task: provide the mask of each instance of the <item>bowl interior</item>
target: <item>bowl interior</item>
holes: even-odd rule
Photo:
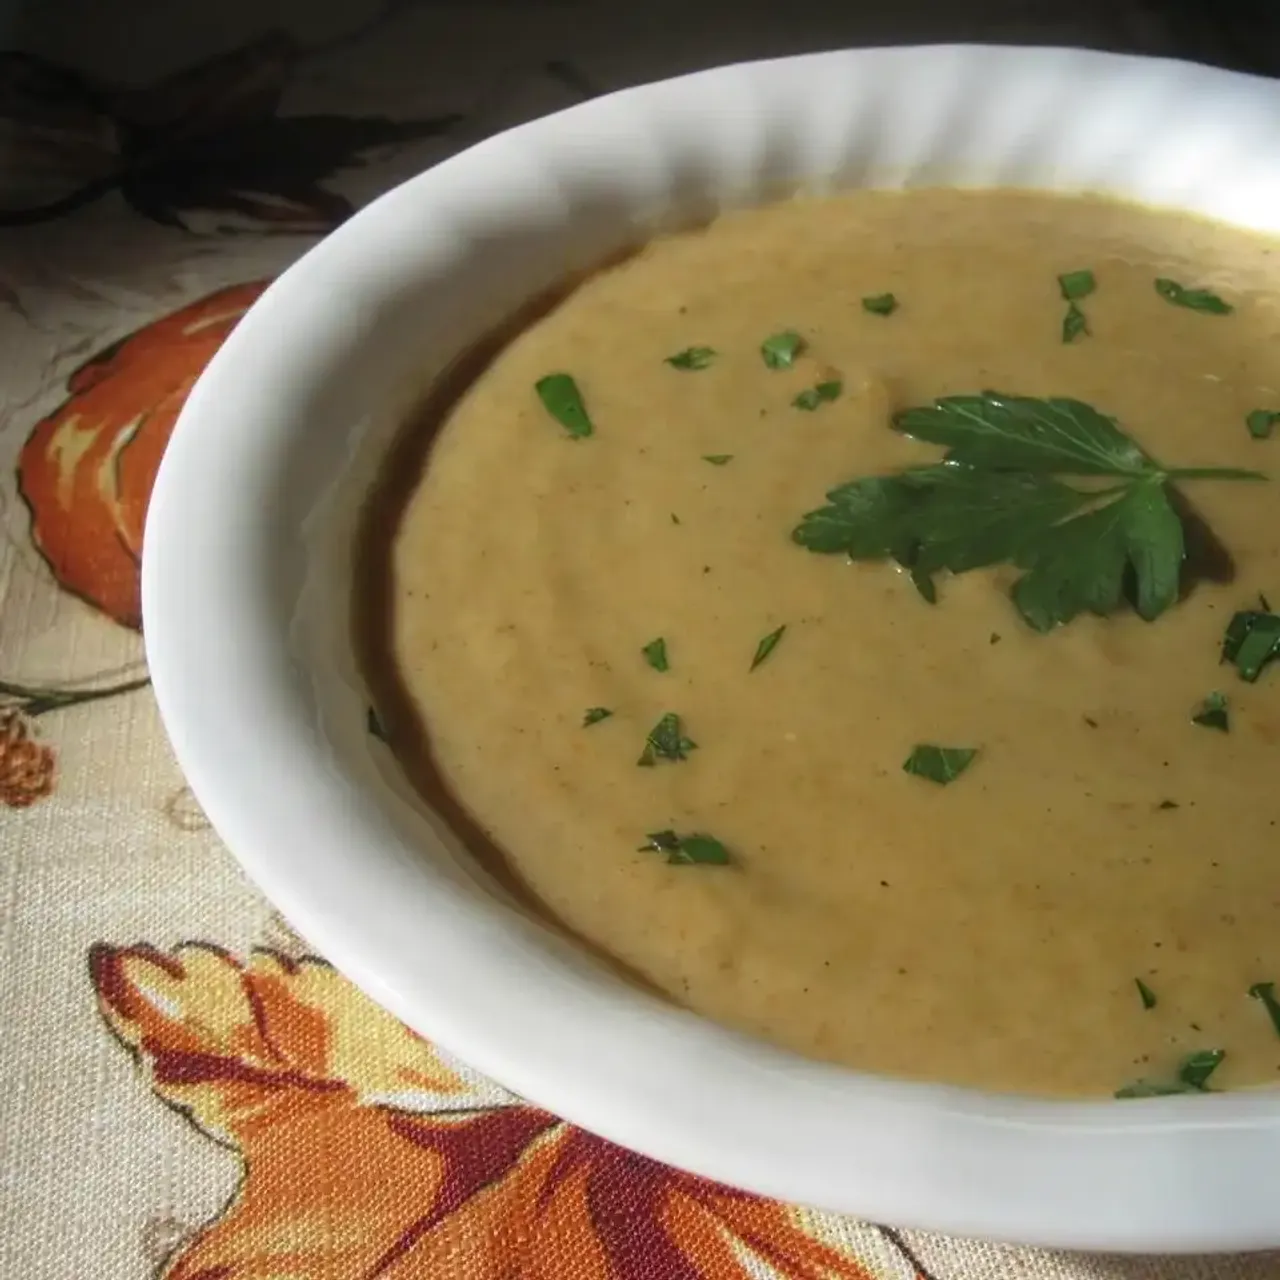
[[[711,1025],[629,986],[509,900],[409,786],[369,725],[349,631],[355,515],[391,435],[422,390],[478,338],[540,291],[658,229],[793,190],[847,186],[1013,186],[1107,192],[1280,232],[1280,90],[1266,82],[1182,64],[1067,51],[945,47],[829,54],[730,68],[617,94],[493,138],[378,200],[287,272],[239,325],[191,395],[161,469],[145,532],[144,619],[153,677],[167,729],[196,794],[232,850],[303,934],[382,1004],[498,1081],[598,1133],[666,1161],[764,1194],[931,1228],[1073,1247],[1192,1249],[1280,1244],[1280,1228],[1262,1175],[1280,1164],[1280,1103],[1261,1096],[1162,1099],[1138,1104],[1041,1102],[882,1079],[807,1061]]]

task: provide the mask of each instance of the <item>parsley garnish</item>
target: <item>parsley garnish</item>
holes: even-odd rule
[[[1258,409],[1250,412],[1246,418],[1246,426],[1251,436],[1256,439],[1266,439],[1270,437],[1274,428],[1280,421],[1280,411],[1274,410]]]
[[[760,349],[762,358],[766,366],[775,371],[791,367],[794,363],[795,359],[803,350],[805,346],[804,339],[793,330],[787,330],[772,335],[763,342]]]
[[[703,460],[712,465],[717,466],[722,466],[728,463],[732,459],[734,455],[726,454],[719,454],[715,455],[702,455]]]
[[[613,712],[611,709],[597,706],[587,709],[583,717],[583,727],[588,727],[596,724],[612,716]]]
[[[1085,403],[1069,399],[1040,399],[988,393],[939,399],[933,406],[909,409],[897,415],[894,426],[900,432],[947,448],[943,462],[851,481],[827,493],[828,505],[806,514],[791,537],[814,552],[842,553],[853,559],[893,559],[910,570],[927,599],[925,584],[943,569],[955,573],[1008,562],[1025,571],[1012,588],[1013,601],[1026,623],[1044,632],[1085,612],[1111,614],[1129,597],[1142,618],[1154,620],[1177,600],[1185,551],[1182,520],[1168,493],[1171,482],[1203,478],[1264,479],[1260,473],[1230,468],[1165,468],[1148,455],[1111,419]],[[1114,484],[1076,488],[1061,477],[1108,477]]]
[[[1096,278],[1090,269],[1081,269],[1063,273],[1057,277],[1062,298],[1070,303],[1088,296],[1096,290]]]
[[[1200,288],[1189,288],[1169,278],[1157,278],[1154,283],[1156,291],[1169,302],[1175,305],[1213,315],[1227,315],[1233,313],[1234,307],[1213,292]]]
[[[1155,1007],[1157,1003],[1157,997],[1150,987],[1145,984],[1141,978],[1135,978],[1134,981],[1144,1010],[1149,1010]]]
[[[896,310],[899,304],[894,294],[889,292],[876,295],[864,296],[861,301],[863,309],[869,313],[881,316],[889,316]]]
[[[800,409],[811,411],[817,409],[821,404],[832,401],[838,397],[842,390],[842,380],[830,380],[819,383],[814,387],[807,389],[799,393],[792,401],[793,406]]]
[[[589,437],[593,434],[594,427],[585,407],[581,394],[573,377],[566,373],[553,373],[540,378],[535,385],[536,393],[546,409],[567,431],[571,437],[577,439]]]
[[[1116,1091],[1115,1098],[1137,1098],[1208,1092],[1207,1081],[1225,1057],[1225,1051],[1218,1049],[1196,1051],[1186,1056],[1178,1066],[1175,1079],[1170,1082],[1139,1080]]]
[[[646,835],[646,844],[640,846],[640,851],[664,853],[670,865],[727,865],[732,861],[729,852],[722,842],[708,834],[696,833],[680,837],[675,831],[669,829]]]
[[[1194,1052],[1183,1059],[1178,1069],[1178,1081],[1193,1090],[1206,1091],[1207,1081],[1225,1057],[1225,1051],[1221,1049],[1211,1049]]]
[[[916,745],[902,766],[906,773],[921,777],[942,785],[947,785],[960,776],[971,764],[977,753],[977,748],[945,747],[927,744]]]
[[[643,767],[653,767],[659,759],[675,762],[686,760],[690,750],[696,749],[697,744],[683,734],[680,717],[675,713],[665,713],[647,735],[645,746],[636,763]]]
[[[1280,655],[1280,615],[1260,610],[1244,610],[1236,613],[1229,622],[1224,638],[1221,657],[1223,661],[1232,663],[1243,680],[1251,683],[1257,680],[1263,668]]]
[[[1263,1004],[1277,1033],[1280,1034],[1280,1004],[1275,995],[1275,985],[1272,981],[1254,983],[1248,990],[1248,995]]]
[[[1228,699],[1221,692],[1215,691],[1208,694],[1192,717],[1192,722],[1197,725],[1229,733]]]
[[[665,672],[669,670],[669,664],[666,646],[665,638],[659,637],[644,645],[641,651],[650,667],[659,672]]]
[[[1082,336],[1088,336],[1090,332],[1085,314],[1077,304],[1078,300],[1087,297],[1096,290],[1096,281],[1092,271],[1087,269],[1081,269],[1062,274],[1057,277],[1061,296],[1068,304],[1062,326],[1062,342],[1067,345]]]
[[[1080,337],[1090,335],[1087,319],[1084,313],[1075,302],[1069,302],[1062,326],[1062,343],[1070,344]]]
[[[1178,1095],[1194,1091],[1179,1082],[1165,1083],[1140,1079],[1115,1091],[1114,1097],[1118,1099],[1132,1099]]]
[[[717,354],[713,348],[707,347],[691,346],[671,356],[665,358],[665,363],[677,369],[691,371],[703,370],[709,366]]]
[[[780,641],[787,630],[787,625],[783,624],[765,636],[758,643],[749,670],[753,671],[768,658]]]

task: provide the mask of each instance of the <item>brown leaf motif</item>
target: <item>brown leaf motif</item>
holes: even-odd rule
[[[0,710],[0,804],[12,808],[24,808],[53,793],[55,778],[55,757],[52,748],[33,737],[33,726],[29,717],[16,708],[6,707]]]
[[[158,1095],[208,1135],[239,1150],[245,1166],[239,1188],[220,1216],[167,1260],[164,1280],[251,1280],[298,1275],[321,1280],[564,1280],[748,1280],[764,1262],[785,1280],[862,1280],[901,1275],[820,1240],[789,1207],[672,1170],[566,1124],[535,1107],[495,1098],[492,1089],[466,1077],[322,962],[258,951],[246,963],[208,945],[191,944],[166,954],[146,946],[93,949],[90,966],[102,1013],[118,1038],[133,1052]]]
[[[149,678],[143,676],[113,683],[85,684],[59,688],[37,687],[0,679],[0,805],[17,809],[25,808],[52,794],[55,786],[56,756],[53,748],[40,741],[34,722],[37,717],[89,703],[111,699],[149,686]]]
[[[191,230],[252,228],[286,232],[324,232],[353,213],[351,202],[323,184],[338,171],[362,164],[373,150],[443,134],[460,119],[456,114],[409,120],[324,114],[281,116],[277,113],[301,51],[291,36],[277,32],[174,73],[144,88],[122,89],[24,54],[0,55],[0,138],[12,133],[24,190],[49,191],[47,202],[17,206],[11,196],[0,207],[0,226],[35,222],[61,216],[116,189],[135,210],[159,223]]]

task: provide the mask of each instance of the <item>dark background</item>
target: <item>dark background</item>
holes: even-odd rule
[[[68,48],[91,49],[95,57],[127,77],[134,62],[151,46],[229,47],[257,33],[246,29],[245,11],[252,8],[259,29],[296,25],[301,18],[323,36],[339,37],[380,10],[431,9],[484,22],[494,43],[516,49],[531,22],[582,29],[588,24],[600,42],[626,44],[637,24],[665,33],[671,71],[737,59],[852,44],[903,43],[962,40],[1085,45],[1184,57],[1263,74],[1280,74],[1280,0],[891,0],[678,0],[369,0],[354,7],[343,0],[262,0],[250,6],[236,0],[0,0],[0,48],[20,48],[64,59]],[[447,38],[434,47],[423,47],[424,73],[449,52]]]
[[[0,230],[51,225],[86,211],[128,207],[155,222],[182,229],[325,232],[390,183],[494,132],[602,92],[724,63],[842,47],[960,41],[1091,47],[1200,61],[1280,77],[1280,0],[0,0]],[[11,256],[0,264],[0,287],[21,273]],[[61,242],[38,249],[64,262],[74,246]],[[397,167],[380,170],[365,163],[391,151]]]

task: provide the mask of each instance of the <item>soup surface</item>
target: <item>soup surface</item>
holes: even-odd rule
[[[1026,1092],[1106,1096],[1135,1080],[1184,1089],[1280,1082],[1280,1037],[1255,984],[1279,979],[1280,665],[1251,682],[1219,658],[1228,621],[1280,586],[1277,484],[1190,478],[1178,486],[1235,564],[1195,584],[1153,622],[1125,607],[1037,632],[1014,607],[1010,564],[938,576],[933,605],[894,561],[813,553],[791,534],[839,483],[938,461],[942,449],[892,429],[895,412],[989,389],[1024,397],[1070,396],[1116,419],[1125,434],[1164,464],[1280,470],[1280,430],[1254,411],[1280,409],[1280,281],[1272,242],[1204,221],[1097,200],[1011,192],[915,191],[792,201],[661,240],[587,280],[505,346],[450,407],[391,539],[387,650],[402,704],[379,706],[389,726],[424,725],[441,777],[547,911],[691,1009],[812,1056],[897,1075]],[[977,752],[916,756],[924,775],[903,768],[922,744]]]

